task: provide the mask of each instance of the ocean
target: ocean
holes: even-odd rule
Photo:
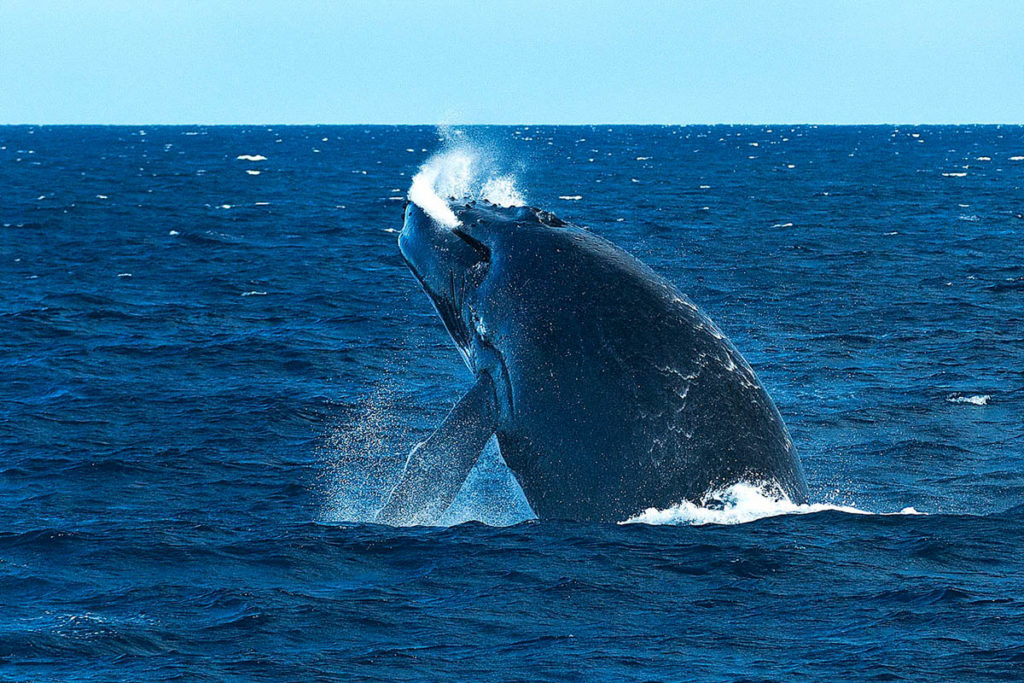
[[[1017,126],[508,126],[450,130],[382,126],[114,127],[0,126],[0,680],[224,680],[513,681],[1022,680],[1024,673],[1024,128]],[[411,446],[424,439],[471,384],[471,377],[396,246],[412,175],[454,139],[474,150],[480,170],[532,204],[608,237],[676,284],[716,322],[749,361],[782,413],[807,473],[812,505],[788,506],[739,489],[710,504],[649,512],[623,525],[537,519],[496,453],[485,453],[442,527],[392,528],[371,523]]]

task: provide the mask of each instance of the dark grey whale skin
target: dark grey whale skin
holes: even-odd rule
[[[742,481],[767,484],[801,504],[809,497],[803,471],[779,412],[740,353],[688,298],[634,257],[605,239],[532,207],[506,208],[484,203],[451,206],[462,224],[453,230],[436,222],[414,204],[408,204],[399,243],[403,257],[431,299],[470,370],[493,381],[498,409],[496,433],[501,452],[538,517],[619,522],[652,507],[663,509],[684,500],[699,503],[708,492]]]

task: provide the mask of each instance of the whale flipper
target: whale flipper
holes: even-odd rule
[[[429,438],[412,449],[408,457],[401,477],[383,508],[377,513],[376,522],[390,525],[431,524],[437,521],[453,501],[488,441],[496,430],[498,416],[494,385],[487,374],[481,374],[474,385],[463,397]]]

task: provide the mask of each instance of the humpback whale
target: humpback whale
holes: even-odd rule
[[[429,297],[475,381],[437,430],[409,453],[403,473],[376,521],[389,524],[432,523],[448,508],[481,452],[493,437],[538,517],[619,522],[652,507],[665,508],[685,500],[700,504],[707,494],[738,482],[757,483],[800,504],[809,496],[801,465],[779,412],[748,364],[716,325],[673,285],[613,243],[540,209],[473,202],[450,205],[458,224],[439,223],[414,203],[407,204],[398,244],[405,262]]]

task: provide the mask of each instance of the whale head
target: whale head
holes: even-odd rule
[[[459,226],[450,228],[435,220],[415,203],[409,203],[406,208],[403,227],[399,237],[400,251],[409,268],[428,295],[462,356],[471,367],[470,359],[472,332],[466,321],[467,294],[480,283],[490,261],[489,249],[479,241],[472,238]]]
[[[494,250],[502,247],[518,233],[532,229],[559,228],[566,225],[552,214],[529,207],[504,207],[484,202],[451,207],[460,224],[450,227],[436,220],[416,204],[410,202],[405,209],[404,224],[399,237],[399,248],[406,263],[430,298],[449,333],[470,369],[478,370],[473,348],[480,343],[482,306],[477,294],[491,271]]]
[[[502,393],[502,375],[506,374],[500,330],[508,329],[510,305],[507,299],[514,294],[507,285],[511,259],[536,258],[540,256],[536,249],[525,251],[529,246],[547,241],[548,233],[561,232],[568,226],[551,213],[531,207],[505,207],[482,201],[450,206],[459,223],[452,227],[435,219],[415,203],[406,205],[403,227],[399,236],[399,248],[406,263],[427,294],[467,366],[476,374],[489,373]],[[538,250],[545,253],[555,253],[552,248]]]

